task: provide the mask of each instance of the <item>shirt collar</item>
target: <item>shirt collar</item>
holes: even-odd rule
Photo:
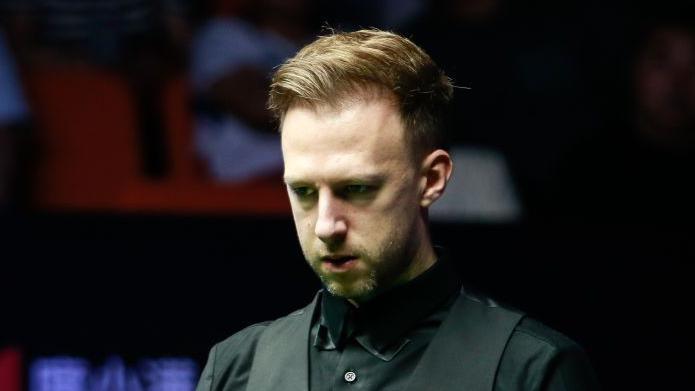
[[[347,339],[353,336],[369,351],[383,353],[390,349],[396,353],[402,346],[405,335],[429,315],[447,303],[452,296],[460,289],[461,283],[458,274],[446,257],[440,256],[436,263],[423,273],[407,283],[389,289],[356,308],[345,299],[331,294],[324,290],[321,296],[321,305],[318,332],[313,345],[320,349],[330,350],[342,347]]]

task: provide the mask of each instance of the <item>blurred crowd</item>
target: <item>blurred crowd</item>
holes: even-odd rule
[[[450,0],[343,0],[212,0],[193,2],[182,0],[0,0],[0,211],[63,210],[162,210],[191,212],[225,210],[235,202],[241,213],[251,198],[258,212],[280,206],[282,161],[276,125],[265,109],[269,77],[275,67],[323,30],[375,27],[401,32],[426,49],[458,86],[446,126],[457,170],[444,200],[433,211],[433,218],[479,222],[570,221],[597,223],[693,223],[695,194],[690,183],[695,157],[695,22],[693,7],[686,2]]]

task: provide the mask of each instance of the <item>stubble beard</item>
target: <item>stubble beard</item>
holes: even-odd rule
[[[331,294],[349,299],[359,299],[369,297],[376,289],[378,285],[377,280],[377,273],[375,269],[370,269],[365,276],[361,276],[352,283],[346,284],[331,278],[323,273],[317,274],[326,288]]]
[[[328,291],[334,295],[358,301],[365,301],[372,297],[380,291],[391,286],[408,268],[413,263],[413,256],[406,240],[397,245],[395,241],[391,241],[375,256],[366,251],[359,251],[355,253],[366,269],[354,271],[358,275],[335,276],[322,270],[320,259],[314,258],[309,263]]]

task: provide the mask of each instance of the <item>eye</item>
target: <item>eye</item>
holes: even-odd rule
[[[373,199],[376,195],[378,187],[374,185],[368,184],[360,184],[357,183],[353,184],[348,184],[343,187],[339,192],[340,196],[346,199],[357,201],[367,201]]]
[[[306,198],[313,195],[316,192],[314,188],[307,186],[298,186],[294,187],[291,187],[291,190],[297,197],[302,198]]]
[[[369,193],[369,192],[373,190],[373,187],[368,185],[362,184],[350,184],[345,187],[345,193],[348,194],[352,194],[356,195]]]

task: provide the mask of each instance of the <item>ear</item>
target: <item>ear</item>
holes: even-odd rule
[[[421,207],[428,207],[438,199],[443,193],[453,170],[453,162],[448,152],[441,149],[437,149],[426,156],[423,161],[421,167],[421,196],[420,203]]]

